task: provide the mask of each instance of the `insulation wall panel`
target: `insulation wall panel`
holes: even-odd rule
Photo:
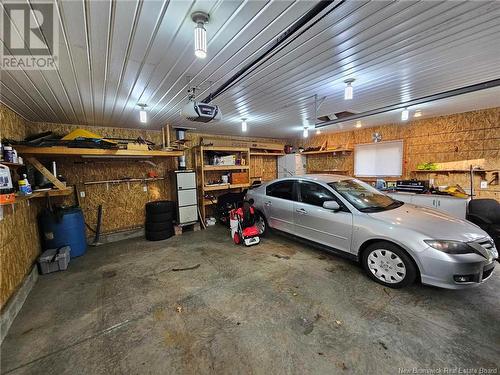
[[[3,218],[0,222],[0,310],[4,307],[9,298],[22,283],[26,275],[30,270],[40,251],[40,245],[36,220],[37,214],[42,206],[42,202],[34,200],[17,203],[13,209],[10,205],[3,207]],[[0,138],[5,138],[17,140],[25,138],[25,122],[22,118],[2,104],[0,104]]]
[[[329,147],[339,146],[353,148],[355,144],[372,143],[372,133],[381,133],[383,141],[397,140],[401,139],[404,143],[403,178],[434,179],[435,185],[441,186],[458,184],[465,188],[470,186],[468,173],[457,173],[443,174],[415,172],[418,164],[426,162],[460,162],[477,159],[485,159],[484,168],[491,171],[485,174],[475,174],[474,179],[474,187],[478,197],[500,199],[500,186],[495,181],[494,172],[500,170],[500,108],[489,109],[439,117],[412,121],[404,124],[389,124],[375,127],[343,132],[313,136],[307,139],[298,139],[294,142],[296,146],[311,147],[319,146],[327,141]],[[308,171],[318,171],[335,169],[346,170],[353,176],[353,167],[354,153],[347,156],[334,156],[330,154],[308,155],[307,164]],[[488,189],[480,189],[480,183],[482,179],[493,183],[488,185]]]

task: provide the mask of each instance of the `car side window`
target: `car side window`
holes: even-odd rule
[[[294,191],[293,193],[294,181],[292,180],[287,180],[283,181],[279,181],[266,187],[266,195],[278,198],[289,200],[294,200]]]
[[[300,199],[302,203],[304,203],[317,206],[322,207],[324,202],[329,201],[338,201],[337,197],[331,191],[320,185],[316,183],[305,181],[300,181]]]

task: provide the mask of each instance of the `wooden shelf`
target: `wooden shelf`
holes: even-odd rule
[[[4,161],[0,161],[0,164],[2,164],[9,167],[14,168],[24,167],[26,165],[22,164],[9,162]]]
[[[446,174],[453,173],[470,173],[470,169],[449,169],[445,170],[444,169],[440,170],[414,170],[410,172],[419,173],[448,173]],[[472,172],[477,173],[495,172],[498,170],[488,170],[476,169]]]
[[[3,203],[0,205],[4,206],[13,204],[17,204],[27,200],[29,200],[37,198],[43,198],[49,196],[49,197],[58,196],[65,196],[69,195],[73,193],[73,187],[67,187],[69,188],[63,190],[55,189],[50,190],[46,191],[40,191],[34,192],[30,195],[21,195],[18,193],[16,193],[16,198],[15,202],[11,203]]]
[[[265,152],[250,152],[250,156],[282,156],[286,154],[283,152],[279,153]]]
[[[37,147],[17,146],[16,149],[20,154],[27,155],[52,156],[74,156],[97,157],[105,157],[109,158],[116,157],[120,157],[124,158],[129,157],[176,157],[184,155],[182,151],[159,151],[124,150],[104,149],[76,148],[71,148],[59,146],[49,147]]]
[[[205,170],[203,171],[218,171],[237,170],[245,170],[249,169],[249,165],[204,165],[203,169]]]
[[[331,153],[349,153],[353,151],[352,149],[337,149],[333,150],[329,150],[311,151],[305,151],[300,154],[307,155],[328,154]]]
[[[241,188],[245,188],[250,186],[250,184],[248,183],[246,184],[227,184],[223,185],[205,186],[203,187],[203,191],[210,191],[225,190]]]
[[[336,173],[342,174],[346,174],[349,172],[346,170],[322,170],[318,171],[309,171],[306,173],[311,174],[338,174]]]
[[[238,152],[249,153],[249,149],[248,148],[236,147],[232,147],[214,146],[199,146],[203,148],[203,151],[215,151],[229,153],[234,152]]]
[[[208,199],[204,199],[203,201],[203,205],[206,206],[217,204],[217,199],[213,200]]]

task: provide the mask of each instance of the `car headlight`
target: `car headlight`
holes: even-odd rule
[[[458,241],[438,240],[425,240],[423,241],[433,248],[450,254],[460,254],[475,253],[475,250],[466,243]]]

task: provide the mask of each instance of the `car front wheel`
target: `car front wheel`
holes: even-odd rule
[[[363,252],[362,259],[363,266],[369,277],[383,285],[393,288],[400,288],[413,283],[417,275],[417,269],[410,257],[406,252],[396,245],[388,242],[379,242],[371,245]]]
[[[268,225],[264,215],[259,211],[257,211],[255,217],[255,224],[259,231],[259,235],[262,237],[264,237],[267,233],[268,229]]]

